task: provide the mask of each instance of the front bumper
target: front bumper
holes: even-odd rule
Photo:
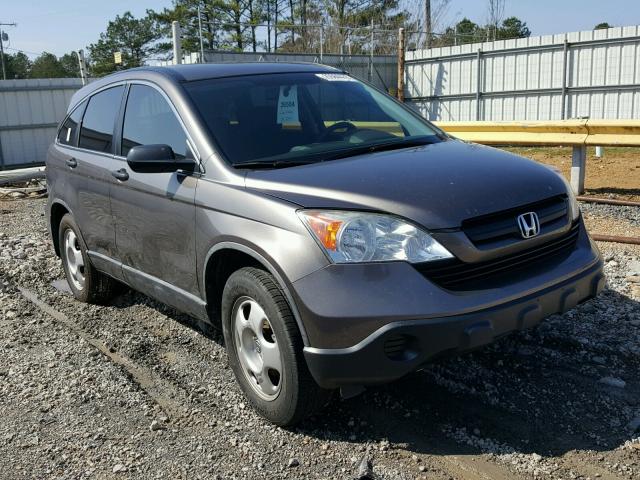
[[[303,350],[309,369],[318,384],[326,388],[383,383],[397,379],[414,370],[435,356],[468,350],[490,343],[497,338],[514,331],[532,327],[549,315],[564,312],[597,295],[605,286],[601,257],[582,226],[575,252],[554,267],[527,278],[519,278],[512,284],[500,288],[471,292],[451,292],[436,286],[420,275],[413,276],[409,274],[413,267],[404,264],[368,266],[372,268],[363,278],[354,270],[342,268],[330,275],[332,282],[324,286],[316,285],[313,274],[294,283],[296,298],[311,344]]]

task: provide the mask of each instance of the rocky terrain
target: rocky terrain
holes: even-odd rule
[[[0,202],[0,478],[75,478],[350,479],[640,479],[640,247],[600,243],[610,286],[601,296],[561,316],[554,316],[535,329],[508,337],[487,348],[456,358],[443,359],[391,385],[367,390],[363,395],[345,401],[336,399],[323,412],[291,432],[268,424],[247,407],[230,371],[220,339],[198,331],[189,318],[142,295],[126,291],[106,307],[77,303],[63,288],[63,272],[48,239],[42,198]],[[639,233],[640,213],[632,207],[582,206],[589,227],[598,233]]]

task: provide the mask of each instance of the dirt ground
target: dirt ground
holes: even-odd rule
[[[81,304],[51,284],[64,276],[49,242],[44,215],[44,198],[0,202],[0,479],[63,478],[341,479],[517,480],[522,479],[640,479],[640,247],[601,243],[609,286],[602,295],[563,315],[552,316],[536,329],[509,336],[486,348],[455,358],[443,359],[391,385],[368,389],[363,395],[344,401],[337,399],[315,417],[291,432],[271,426],[248,408],[234,380],[220,339],[203,334],[193,326],[189,318],[140,294],[126,291],[106,307]],[[639,208],[583,205],[584,216],[591,227],[637,232],[640,227]]]
[[[640,201],[640,149],[627,147],[608,147],[604,149],[604,155],[601,159],[595,156],[595,146],[587,150],[587,162],[585,182],[585,194],[603,197],[612,197]],[[543,163],[553,165],[561,170],[567,179],[570,179],[571,157],[572,148],[568,147],[519,147],[517,148],[508,148],[507,150]]]

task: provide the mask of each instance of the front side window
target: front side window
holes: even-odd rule
[[[284,166],[296,163],[310,163],[360,154],[368,148],[401,148],[405,146],[438,142],[445,138],[437,129],[386,95],[343,73],[285,73],[281,74],[265,74],[203,80],[186,83],[185,88],[208,127],[215,142],[229,162],[235,166],[246,165],[261,166],[259,162]]]
[[[64,145],[77,146],[77,138],[78,128],[87,103],[86,99],[73,110],[73,111],[67,118],[60,129],[57,138],[59,142]]]
[[[163,144],[169,145],[173,149],[176,159],[183,159],[188,156],[187,137],[180,123],[168,102],[156,89],[146,85],[132,85],[128,96],[124,120],[122,136],[122,156],[126,156],[131,148],[140,145]]]
[[[124,86],[117,86],[100,92],[92,96],[89,101],[82,123],[80,135],[79,147],[100,152],[112,153],[113,145],[113,134],[115,121],[120,107]]]

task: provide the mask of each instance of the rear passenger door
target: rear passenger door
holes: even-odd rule
[[[125,88],[123,84],[100,90],[82,103],[79,110],[74,111],[62,127],[58,135],[58,146],[64,154],[64,167],[69,171],[65,195],[88,249],[93,264],[99,269],[117,278],[121,277],[119,265],[113,260],[116,256],[115,225],[112,214],[109,195],[111,185],[116,181],[111,174],[118,162],[114,157],[114,139],[115,125],[121,105]]]
[[[181,172],[159,173],[141,173],[132,171],[126,163],[126,156],[131,148],[138,145],[165,144],[171,146],[177,158],[190,158],[196,162],[193,150],[188,144],[188,136],[175,110],[166,95],[153,85],[133,83],[129,88],[122,124],[120,152],[120,168],[127,172],[129,177],[112,188],[111,201],[116,223],[116,242],[126,281],[133,287],[190,313],[197,313],[200,303],[195,257],[195,192],[198,175]]]

